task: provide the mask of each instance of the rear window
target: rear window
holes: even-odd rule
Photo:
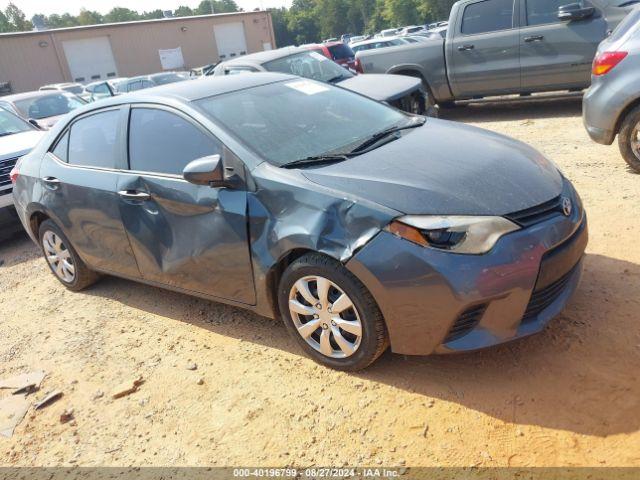
[[[512,29],[513,5],[513,0],[486,0],[481,2],[471,4],[466,7],[463,14],[461,32],[464,34],[477,34],[503,30]]]
[[[339,60],[349,58],[353,58],[355,55],[352,49],[348,45],[344,44],[336,44],[338,45],[329,46],[328,49],[332,56],[333,60]]]

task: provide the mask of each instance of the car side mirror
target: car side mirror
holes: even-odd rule
[[[190,183],[198,185],[208,185],[212,187],[222,187],[227,186],[227,182],[225,181],[223,163],[220,155],[211,155],[194,160],[187,164],[183,171],[183,178]]]
[[[591,17],[595,12],[595,7],[586,7],[580,3],[572,3],[570,4],[559,6],[557,15],[558,19],[565,21],[582,20]]]
[[[29,123],[39,130],[43,130],[43,127],[34,119],[29,117],[28,122]]]

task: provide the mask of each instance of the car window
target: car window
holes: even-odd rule
[[[354,57],[354,53],[352,49],[348,45],[344,44],[338,44],[327,47],[331,55],[333,60],[340,60]]]
[[[119,110],[111,110],[94,114],[80,119],[72,124],[69,135],[68,163],[75,165],[108,168],[115,168],[120,164],[118,157],[119,147],[117,143],[117,136],[120,114]]]
[[[244,67],[235,66],[231,67],[228,67],[224,69],[225,76],[226,75],[234,75],[246,73],[256,72],[258,71],[254,68],[250,67]]]
[[[408,43],[418,43],[418,40],[417,40],[413,38],[408,37],[404,38],[404,41]]]
[[[16,101],[15,103],[16,107],[20,112],[22,116],[28,118],[39,119],[62,115],[85,104],[85,102],[78,97],[62,93],[54,93],[44,96],[38,96]]]
[[[395,46],[404,44],[406,40],[406,42],[410,42],[410,40],[409,39],[405,39],[405,41],[399,39],[395,39],[390,41],[389,41],[387,46]]]
[[[52,152],[56,157],[65,162],[68,162],[68,156],[69,134],[68,130],[57,142],[55,146],[52,150]]]
[[[269,71],[276,72],[287,73],[303,77],[325,82],[336,79],[348,78],[354,76],[347,70],[340,66],[323,55],[315,52],[306,51],[264,63],[263,67]]]
[[[568,3],[568,0],[526,0],[525,2],[527,25],[532,26],[553,23],[558,23],[562,21],[557,16],[559,7]]]
[[[187,120],[177,115],[164,110],[144,108],[134,108],[131,112],[129,127],[129,161],[131,170],[156,173],[181,175],[185,166],[191,161],[202,157],[221,153],[221,147],[219,143]]]
[[[513,0],[484,0],[484,1],[468,5],[465,9],[463,15],[461,30],[462,34],[476,34],[504,30],[512,28],[513,22]]]
[[[408,121],[406,115],[383,104],[334,86],[305,79],[296,79],[241,90],[204,99],[195,102],[205,113],[265,159],[274,164],[279,165],[307,157],[349,150],[373,134]]]
[[[136,81],[134,81],[127,84],[127,92],[129,92],[138,90],[142,89],[142,81],[138,80]]]
[[[73,94],[81,94],[83,90],[83,87],[80,85],[75,85],[71,86],[63,87],[62,90],[66,91]]]
[[[97,94],[110,94],[109,88],[107,84],[106,83],[102,83],[93,87],[92,88],[92,93]]]

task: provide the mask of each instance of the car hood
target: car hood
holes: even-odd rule
[[[429,118],[424,126],[408,131],[400,138],[374,150],[342,162],[324,166],[307,168],[300,171],[312,182],[353,194],[405,214],[494,215],[503,215],[541,204],[559,195],[562,189],[562,176],[552,163],[531,147],[510,138],[467,125]]]
[[[21,156],[32,150],[45,133],[44,131],[33,130],[0,137],[0,159],[15,158],[13,157]]]
[[[379,74],[361,74],[344,80],[338,83],[338,86],[361,94],[378,101],[394,101],[420,88],[422,84],[421,80],[417,78],[403,75]]]

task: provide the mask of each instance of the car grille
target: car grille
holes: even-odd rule
[[[480,321],[487,308],[487,304],[480,304],[472,307],[466,310],[461,314],[459,316],[448,333],[443,343],[447,343],[462,337],[475,328]]]
[[[10,173],[17,161],[18,157],[0,161],[0,190],[1,188],[0,195],[7,194],[11,193],[11,189],[6,189],[4,188],[11,184],[10,177]]]
[[[558,215],[562,215],[562,205],[561,196],[558,196],[550,200],[539,205],[505,215],[506,218],[516,223],[524,228],[537,224]]]
[[[564,290],[574,272],[576,267],[574,268],[554,282],[544,287],[533,292],[522,320],[522,323],[528,323],[534,321],[540,313],[550,306],[560,295]]]

